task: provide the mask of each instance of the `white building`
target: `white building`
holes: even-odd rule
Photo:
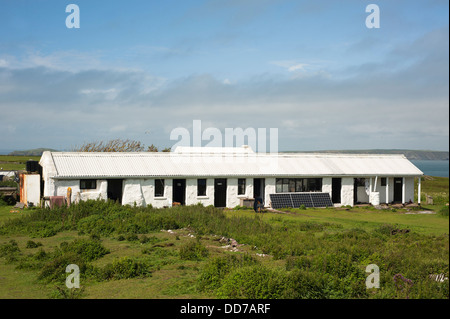
[[[176,202],[187,205],[200,203],[220,207],[234,207],[240,204],[240,199],[262,197],[266,206],[270,206],[270,194],[285,192],[325,192],[329,193],[335,205],[354,205],[358,203],[405,203],[414,201],[414,178],[424,174],[402,155],[364,155],[299,153],[287,154],[256,153],[246,146],[239,148],[205,148],[179,147],[173,152],[166,153],[162,152],[116,153],[44,152],[40,160],[44,184],[44,196],[66,196],[68,187],[72,189],[72,202],[88,199],[109,199],[118,200],[123,204],[159,207],[170,206]]]

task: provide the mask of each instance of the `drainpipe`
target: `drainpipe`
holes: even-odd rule
[[[405,204],[405,195],[406,185],[405,180],[406,180],[404,176],[402,179],[402,204]]]
[[[418,203],[420,207],[421,199],[421,176],[417,177],[419,178],[418,181]]]
[[[386,177],[386,204],[389,204],[389,177]]]

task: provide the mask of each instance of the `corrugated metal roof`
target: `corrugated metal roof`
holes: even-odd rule
[[[290,154],[265,154],[249,152],[245,153],[184,153],[156,153],[152,152],[134,153],[105,153],[45,152],[40,163],[54,163],[55,178],[96,178],[153,177],[160,176],[164,177],[177,176],[181,177],[236,176],[277,176],[281,177],[296,176],[419,176],[424,174],[403,155],[378,155],[322,154],[302,153]],[[44,156],[50,156],[53,161],[43,161]]]

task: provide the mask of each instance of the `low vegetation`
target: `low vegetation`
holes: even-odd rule
[[[32,294],[18,297],[88,298],[329,298],[448,298],[448,279],[442,282],[431,279],[430,275],[449,275],[448,263],[449,257],[448,216],[436,214],[414,214],[403,209],[379,211],[373,208],[309,209],[290,209],[282,213],[269,213],[255,214],[251,209],[224,210],[198,205],[160,209],[122,206],[110,201],[90,200],[67,208],[47,209],[35,208],[16,213],[15,218],[4,218],[0,226],[0,270],[16,279],[15,284],[25,285]],[[76,293],[65,287],[66,267],[75,263],[80,269],[82,287]],[[366,268],[371,263],[380,267],[380,288],[366,289]],[[0,297],[9,297],[13,288],[6,283],[0,286]],[[21,279],[14,277],[14,271],[26,274]]]

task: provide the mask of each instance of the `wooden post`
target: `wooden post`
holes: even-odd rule
[[[72,190],[71,187],[68,187],[67,192],[67,196],[66,200],[67,202],[67,206],[70,207],[71,201]]]

